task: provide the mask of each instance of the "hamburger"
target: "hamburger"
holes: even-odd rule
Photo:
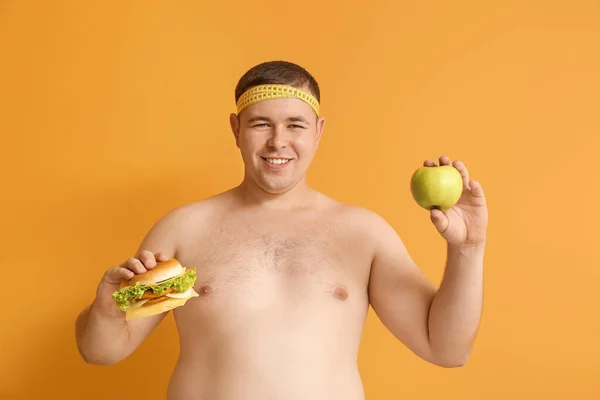
[[[184,305],[190,298],[198,296],[193,287],[196,280],[196,269],[186,269],[175,259],[170,259],[159,264],[142,274],[137,275],[128,281],[122,281],[119,291],[115,291],[112,295],[120,310],[126,311],[126,320],[158,314],[165,312]]]

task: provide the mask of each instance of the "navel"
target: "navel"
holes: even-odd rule
[[[336,288],[333,293],[336,298],[343,301],[344,300],[346,300],[348,296],[348,290],[342,287],[336,287]]]
[[[199,295],[202,296],[207,296],[211,294],[212,292],[212,287],[208,285],[204,285],[200,287],[199,291]]]

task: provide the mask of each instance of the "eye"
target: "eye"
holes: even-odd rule
[[[305,129],[305,127],[300,125],[293,124],[289,126],[293,128],[296,129]]]
[[[258,127],[266,127],[270,126],[266,123],[261,123],[263,124],[258,124],[252,125],[253,128]]]

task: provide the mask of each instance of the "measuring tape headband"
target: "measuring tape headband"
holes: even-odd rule
[[[261,101],[280,98],[296,98],[302,100],[312,107],[318,117],[319,113],[319,102],[312,94],[292,86],[276,84],[265,84],[252,87],[241,95],[237,103],[237,110],[238,114],[246,108]]]

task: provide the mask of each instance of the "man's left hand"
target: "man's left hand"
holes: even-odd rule
[[[443,238],[447,241],[449,245],[479,245],[485,243],[488,220],[488,214],[485,196],[481,185],[478,181],[470,180],[468,171],[464,163],[458,160],[451,162],[450,158],[446,156],[439,157],[439,165],[448,165],[452,164],[461,174],[463,181],[463,191],[461,196],[457,203],[450,209],[445,212],[435,209],[430,211],[431,220],[436,228]],[[432,167],[436,166],[435,161],[428,160],[422,165]]]

